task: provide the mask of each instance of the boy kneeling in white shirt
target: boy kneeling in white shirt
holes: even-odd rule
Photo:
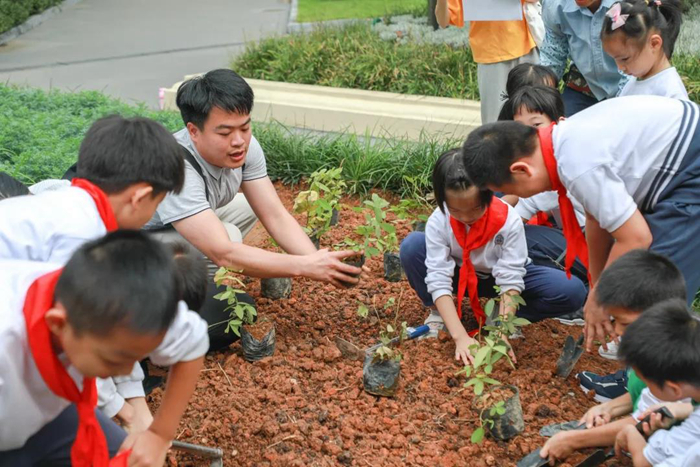
[[[628,327],[618,353],[626,364],[633,368],[641,380],[645,382],[651,393],[658,399],[672,401],[690,398],[695,401],[700,401],[700,319],[690,312],[682,300],[670,300],[654,306]],[[616,440],[616,453],[625,451],[631,454],[635,467],[644,467],[662,464],[666,466],[682,465],[684,455],[700,440],[700,410],[681,410],[689,404],[669,404],[675,419],[687,418],[683,423],[668,430],[657,431],[647,440],[632,426],[628,426],[619,433]],[[653,414],[650,423],[644,423],[644,430],[647,435],[664,423],[660,414]]]
[[[121,453],[109,465],[128,465],[161,466],[196,382],[208,344],[206,323],[183,303],[177,301],[178,289],[172,255],[162,245],[139,232],[121,230],[86,244],[77,251],[63,269],[56,265],[16,260],[0,261],[0,286],[4,298],[0,306],[0,420],[0,465],[107,465],[109,458]],[[128,437],[116,424],[95,410],[97,399],[95,379],[130,374],[135,363],[147,356],[156,364],[172,366],[162,404],[148,430]]]

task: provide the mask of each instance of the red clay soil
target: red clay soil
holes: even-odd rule
[[[471,389],[463,389],[464,376],[454,376],[460,367],[454,360],[454,344],[445,334],[440,339],[405,342],[400,387],[394,400],[365,394],[362,387],[362,362],[344,360],[332,341],[338,335],[364,348],[377,342],[380,324],[372,304],[384,321],[393,320],[393,311],[385,312],[382,305],[392,296],[400,303],[399,320],[415,326],[423,323],[424,310],[405,280],[394,284],[383,281],[381,258],[371,258],[367,263],[373,273],[355,289],[343,290],[307,280],[294,280],[291,298],[277,301],[261,298],[259,280],[249,279],[247,288],[257,301],[259,315],[274,320],[277,328],[277,347],[275,355],[253,364],[244,361],[238,342],[227,351],[208,355],[194,395],[181,423],[178,440],[222,448],[226,466],[514,466],[516,461],[545,442],[537,431],[546,424],[577,419],[595,402],[582,393],[573,375],[564,381],[552,374],[566,335],[579,336],[582,327],[568,327],[551,320],[524,327],[525,338],[512,341],[518,361],[515,371],[503,366],[494,373],[496,379],[519,387],[526,428],[524,433],[505,443],[488,438],[480,446],[469,443],[472,431],[478,426]],[[341,212],[341,223],[321,240],[322,248],[352,236],[355,226],[363,221],[362,214],[346,209]],[[574,372],[584,369],[604,373],[615,371],[617,364],[603,359],[596,354],[582,356]],[[209,465],[205,462],[173,453],[168,459],[169,465]],[[271,249],[268,239],[257,228],[245,242]],[[284,204],[290,209],[296,190],[276,185]],[[361,320],[355,312],[360,302],[372,309],[369,317]],[[593,451],[571,457],[563,466],[573,466]],[[397,224],[400,239],[410,231],[410,222]],[[157,389],[150,398],[154,410],[157,406],[163,391]],[[606,465],[632,465],[628,460],[611,460]],[[358,199],[345,200],[348,205],[359,205]]]

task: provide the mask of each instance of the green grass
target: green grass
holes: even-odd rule
[[[0,0],[0,34],[26,21],[30,16],[41,12],[60,3],[63,0]]]
[[[339,19],[358,18],[372,18],[411,13],[417,10],[427,10],[427,0],[299,0],[297,22],[315,22]]]
[[[409,43],[405,44],[382,40],[371,28],[370,24],[360,23],[341,28],[325,27],[319,28],[308,34],[301,34],[265,39],[256,44],[248,45],[246,51],[233,62],[232,66],[241,76],[267,80],[412,94],[472,99],[478,99],[476,65],[468,48],[453,48],[447,45]]]
[[[95,91],[67,93],[57,91],[45,92],[40,90],[0,85],[0,169],[29,184],[49,178],[59,178],[76,160],[80,143],[89,126],[98,118],[117,113],[126,116],[146,116],[161,122],[172,132],[183,127],[178,113],[151,111],[142,106],[129,105]],[[405,197],[423,194],[430,189],[429,183],[431,168],[438,155],[462,141],[437,140],[426,137],[418,143],[408,141],[361,138],[354,135],[336,135],[314,136],[290,130],[279,124],[259,124],[254,125],[254,133],[265,151],[270,177],[289,183],[295,183],[319,168],[343,165],[345,178],[352,193],[365,193],[374,188],[389,189]]]

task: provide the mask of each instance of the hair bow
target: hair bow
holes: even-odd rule
[[[611,29],[613,31],[625,25],[626,21],[630,14],[621,14],[621,4],[618,2],[613,5],[606,14],[607,17],[611,18],[612,22]]]

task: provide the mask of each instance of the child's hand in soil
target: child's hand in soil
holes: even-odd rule
[[[580,420],[581,423],[585,423],[588,429],[604,425],[610,422],[612,418],[612,414],[608,407],[607,403],[603,403],[595,406],[589,409],[583,416]]]
[[[119,451],[120,453],[126,451],[131,450],[128,460],[128,467],[160,467],[164,465],[167,452],[171,444],[171,441],[162,437],[153,431],[148,430],[137,434],[132,434],[127,437],[122,444]]]
[[[553,466],[559,461],[563,460],[569,457],[575,450],[572,443],[569,438],[573,432],[560,432],[548,440],[540,451],[540,457],[549,459],[549,464]]]
[[[133,413],[131,418],[129,421],[125,421],[123,427],[129,434],[139,433],[147,430],[153,421],[153,417],[144,397],[128,399],[124,405],[129,404],[133,409]]]
[[[460,360],[466,365],[473,364],[474,360],[474,357],[471,352],[470,346],[477,344],[476,340],[471,337],[465,333],[465,336],[455,339],[455,359]]]

